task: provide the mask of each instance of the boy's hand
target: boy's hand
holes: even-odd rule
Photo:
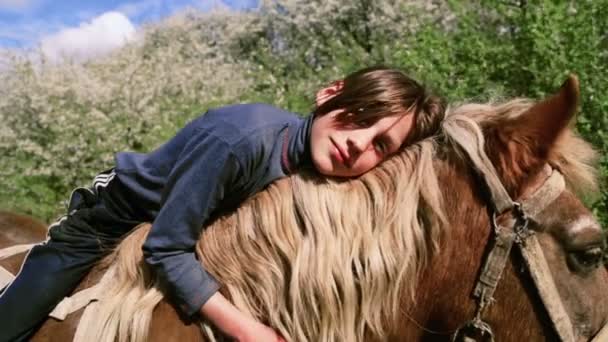
[[[286,342],[276,331],[269,327],[256,321],[252,321],[248,326],[244,327],[244,333],[240,336],[237,337],[237,341],[242,342],[250,342],[254,341],[265,342]]]
[[[257,321],[253,318],[240,311],[221,294],[217,292],[204,304],[200,311],[202,315],[208,319],[223,332],[229,336],[240,342],[248,342],[252,341],[267,342],[286,342],[275,330]]]

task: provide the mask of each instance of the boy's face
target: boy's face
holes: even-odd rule
[[[399,149],[407,137],[413,126],[414,115],[410,113],[402,115],[384,117],[372,123],[345,123],[337,118],[342,110],[336,110],[318,117],[313,120],[311,131],[311,154],[313,163],[318,171],[323,175],[342,177],[353,177],[358,176],[370,170]]]

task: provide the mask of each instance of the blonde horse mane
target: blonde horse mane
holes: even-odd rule
[[[443,212],[441,194],[433,162],[438,146],[435,136],[408,147],[358,179],[345,180],[321,179],[313,174],[301,173],[278,181],[248,200],[235,212],[218,219],[206,228],[197,246],[197,253],[208,271],[216,277],[237,307],[277,329],[288,341],[362,341],[371,338],[383,339],[397,322],[402,312],[403,296],[414,299],[416,278],[437,245],[438,240],[445,230],[446,216]],[[110,341],[145,341],[153,308],[163,297],[145,271],[140,249],[150,225],[130,235],[107,260],[119,276],[106,291],[108,299],[96,312],[96,323],[86,328],[83,340]],[[593,149],[571,132],[562,137],[551,163],[561,170],[570,183],[594,188]],[[513,100],[502,104],[467,104],[450,110],[444,124],[443,135],[449,137],[456,120],[474,122],[473,128],[481,136],[480,125],[507,118],[515,118],[531,106],[528,100]],[[210,339],[214,340],[213,329],[205,325],[204,329]]]

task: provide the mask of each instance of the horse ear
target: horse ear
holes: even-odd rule
[[[579,86],[579,82],[576,76],[571,74],[566,80],[557,93],[537,103],[522,115],[521,119],[515,123],[513,134],[522,136],[526,140],[533,142],[536,148],[531,151],[535,153],[537,158],[546,159],[551,148],[573,120],[577,110],[580,95]]]
[[[576,76],[570,75],[557,93],[535,104],[519,117],[499,124],[495,129],[495,135],[487,141],[488,148],[495,153],[489,157],[493,159],[498,170],[503,176],[504,185],[509,189],[517,192],[523,179],[540,170],[550,158],[551,151],[562,134],[566,131],[576,112],[579,99],[579,83]]]

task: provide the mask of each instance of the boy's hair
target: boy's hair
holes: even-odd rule
[[[350,122],[375,121],[383,117],[394,115],[414,114],[414,126],[403,145],[423,139],[437,132],[445,115],[446,103],[444,99],[433,94],[422,85],[401,71],[381,66],[377,66],[360,70],[347,76],[343,81],[343,85],[336,95],[319,106],[312,112],[317,117],[338,109],[345,110],[337,118],[343,121]]]

